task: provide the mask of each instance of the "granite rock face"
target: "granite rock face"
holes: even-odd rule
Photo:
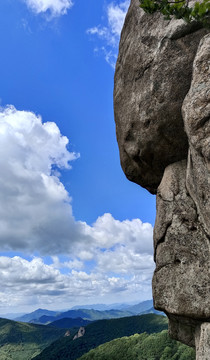
[[[127,177],[157,195],[157,211],[154,232],[154,253],[156,268],[153,278],[153,294],[155,308],[165,312],[169,319],[169,330],[172,337],[196,348],[198,354],[203,351],[210,360],[210,351],[208,347],[210,316],[210,147],[210,35],[207,30],[200,29],[195,25],[187,25],[181,20],[164,21],[161,14],[147,15],[140,9],[138,0],[132,0],[122,32],[115,76],[114,102],[116,129],[122,167]],[[203,359],[199,354],[196,359]]]
[[[197,208],[186,187],[186,182],[187,162],[185,160],[171,164],[167,167],[157,193],[157,213],[154,231],[154,241],[156,268],[153,278],[153,290],[154,304],[155,308],[165,311],[169,318],[169,329],[171,336],[191,346],[195,346],[194,334],[196,327],[200,325],[202,321],[210,320],[210,291],[209,286],[210,264],[210,248],[209,239],[200,220]]]
[[[196,355],[197,353],[196,359],[199,360],[209,360],[210,348],[210,323],[203,323],[196,331],[196,337],[195,335],[196,345]]]
[[[210,154],[210,35],[206,35],[201,41],[194,61],[193,72],[193,77],[190,89],[183,103],[182,110],[185,128],[189,141],[189,148],[187,176],[187,188],[197,207],[205,229],[210,237]]]
[[[85,328],[84,327],[80,327],[77,334],[74,336],[73,340],[75,340],[83,336],[84,336],[85,332]]]
[[[182,102],[190,87],[192,71],[192,64],[200,40],[204,34],[204,30],[200,30],[195,26],[186,25],[182,20],[165,21],[161,14],[147,15],[139,7],[139,0],[132,0],[121,35],[120,47],[115,74],[115,87],[114,94],[116,129],[122,167],[128,179],[133,181],[146,188],[152,193],[156,193],[157,188],[161,180],[165,167],[172,163],[186,158],[188,149],[187,137],[184,131],[181,110]]]

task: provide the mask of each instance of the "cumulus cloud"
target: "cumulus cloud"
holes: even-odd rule
[[[42,13],[46,13],[49,12],[53,18],[54,17],[55,17],[66,14],[68,9],[72,7],[73,3],[72,0],[24,0],[29,9],[38,14]]]
[[[141,273],[136,276],[132,275],[129,279],[101,273],[96,271],[89,273],[82,271],[72,270],[67,273],[63,274],[52,265],[46,265],[41,258],[34,258],[30,261],[17,256],[10,258],[3,255],[0,259],[0,288],[5,290],[0,295],[0,311],[7,309],[21,309],[21,305],[25,309],[32,304],[34,309],[41,306],[49,306],[52,308],[57,309],[64,306],[70,308],[71,304],[75,304],[75,299],[79,303],[87,303],[89,299],[100,301],[108,296],[110,301],[117,301],[120,292],[129,301],[131,296],[134,299],[151,297],[151,273]]]
[[[62,135],[56,124],[52,122],[43,123],[41,117],[31,112],[16,110],[12,105],[0,111],[0,201],[2,205],[0,209],[0,231],[1,251],[11,250],[32,253],[37,250],[41,255],[48,254],[54,255],[63,254],[73,254],[83,260],[89,260],[94,259],[96,248],[104,248],[109,249],[115,246],[129,244],[133,250],[143,253],[151,253],[152,249],[151,243],[152,225],[143,223],[138,219],[121,221],[116,220],[109,214],[105,214],[97,219],[92,226],[80,221],[76,222],[73,216],[70,196],[61,182],[59,170],[71,168],[70,162],[78,158],[78,154],[68,151],[68,139]]]
[[[130,274],[132,269],[132,273],[137,273],[141,271],[150,270],[153,268],[153,257],[149,254],[137,254],[127,246],[116,247],[115,251],[108,250],[97,256],[98,262],[98,267],[101,272],[113,272],[117,274]]]
[[[153,269],[152,226],[137,219],[120,221],[113,218],[111,214],[107,213],[100,217],[91,225],[74,219],[71,203],[71,198],[61,181],[60,171],[71,168],[70,162],[77,159],[79,155],[68,150],[68,139],[62,135],[56,124],[52,122],[43,122],[40,116],[28,111],[19,111],[12,106],[8,106],[0,111],[0,224],[0,235],[1,251],[20,251],[31,256],[36,253],[38,257],[28,260],[18,257],[0,257],[0,286],[5,289],[5,296],[1,296],[2,306],[6,295],[17,306],[27,298],[28,304],[32,303],[42,305],[52,302],[52,297],[57,296],[64,303],[77,296],[81,298],[103,296],[107,296],[115,301],[119,291],[125,295],[137,294],[136,285],[144,293],[150,293],[151,289],[150,283]],[[51,263],[45,264],[41,256],[51,256]],[[60,255],[65,255],[65,259]]]
[[[13,286],[27,285],[28,283],[33,284],[43,285],[47,283],[49,284],[55,282],[55,280],[59,281],[63,280],[59,273],[59,271],[50,266],[44,264],[41,258],[36,258],[32,259],[34,260],[28,261],[18,256],[12,258],[4,256],[0,257],[1,282],[4,287],[6,283],[9,288],[13,283]]]
[[[58,240],[61,238],[63,243],[66,237],[73,237],[75,229],[69,195],[59,178],[59,172],[55,169],[70,168],[69,162],[76,159],[78,155],[67,150],[68,140],[65,136],[62,136],[56,124],[52,122],[42,123],[41,117],[26,111],[18,111],[14,107],[10,106],[0,112],[0,166],[1,170],[0,179],[0,200],[1,204],[0,213],[0,232],[1,250],[22,250],[35,251],[39,249],[45,252],[49,250],[53,251],[54,247],[58,250]]]
[[[117,57],[117,50],[119,42],[120,36],[124,21],[130,1],[128,0],[118,2],[110,2],[106,8],[106,25],[101,25],[95,26],[87,30],[87,34],[98,37],[102,41],[102,46],[94,48],[96,52],[101,51],[104,55],[107,62],[114,68]]]
[[[139,219],[128,220],[120,221],[113,218],[111,214],[108,213],[98,218],[91,228],[89,227],[87,231],[92,232],[92,236],[94,237],[95,241],[100,247],[105,248],[110,248],[117,244],[124,244],[129,243],[137,251],[143,252],[143,253],[147,252],[151,253],[152,249],[150,240],[152,232],[152,226],[148,223],[144,223]]]

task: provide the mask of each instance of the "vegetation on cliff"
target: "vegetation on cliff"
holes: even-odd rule
[[[189,0],[177,0],[173,1],[167,0],[140,0],[140,6],[144,11],[148,13],[152,13],[159,12],[163,14],[166,20],[170,20],[173,15],[177,19],[183,19],[187,22],[190,23],[194,21],[201,23],[204,26],[210,27],[210,0],[204,0],[201,2],[196,1],[193,7],[189,6]]]

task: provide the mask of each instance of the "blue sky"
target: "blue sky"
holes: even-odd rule
[[[121,170],[115,132],[112,95],[113,91],[114,66],[117,55],[120,32],[129,1],[118,1],[64,0],[5,0],[0,3],[0,40],[1,46],[0,69],[0,139],[0,202],[0,241],[1,245],[0,262],[0,314],[10,311],[29,311],[41,307],[53,309],[69,308],[77,304],[140,301],[151,298],[151,279],[154,266],[152,252],[152,230],[155,214],[155,198],[143,189],[127,180]]]

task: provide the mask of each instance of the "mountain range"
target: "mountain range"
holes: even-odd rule
[[[14,320],[17,321],[25,322],[29,322],[34,319],[37,319],[43,316],[54,317],[59,313],[56,311],[52,311],[45,309],[38,309],[34,311],[33,312],[16,317]]]
[[[61,319],[66,318],[70,318],[74,319],[77,318],[81,318],[85,320],[93,321],[103,319],[107,319],[124,317],[129,316],[136,315],[149,312],[156,312],[153,307],[153,300],[148,300],[135,305],[129,305],[123,304],[118,304],[121,309],[114,309],[114,304],[108,306],[113,308],[108,310],[104,310],[100,311],[93,308],[87,308],[93,306],[103,308],[103,304],[95,305],[87,305],[86,309],[85,306],[81,308],[76,308],[63,312],[51,311],[43,309],[38,309],[28,314],[15,318],[16,321],[28,322],[32,323],[41,324],[48,324]]]

